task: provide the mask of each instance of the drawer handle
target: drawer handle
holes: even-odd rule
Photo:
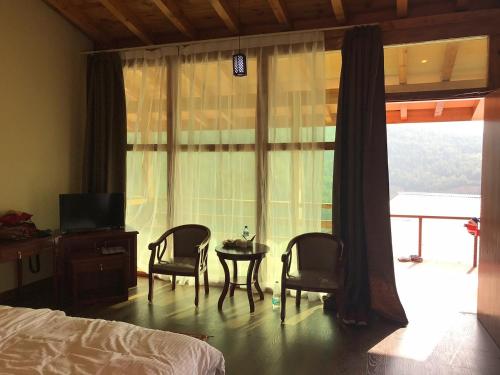
[[[101,264],[99,264],[99,267],[100,271],[103,271],[103,265]]]

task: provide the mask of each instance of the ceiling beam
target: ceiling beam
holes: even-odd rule
[[[472,120],[484,120],[484,98],[480,98],[474,108],[474,114],[473,112]]]
[[[182,11],[179,7],[174,0],[152,0],[152,1],[166,18],[183,34],[192,39],[195,39],[197,34],[196,31],[189,22]]]
[[[444,107],[444,101],[437,101],[436,104],[434,112],[434,117],[441,117],[443,113]]]
[[[441,79],[443,82],[447,82],[451,80],[452,73],[454,68],[457,54],[458,53],[459,45],[458,43],[448,43],[446,46],[443,64],[441,72]]]
[[[229,6],[226,0],[209,0],[212,6],[218,15],[230,31],[235,34],[239,34],[239,22],[232,10]]]
[[[100,3],[117,19],[132,33],[145,44],[153,44],[152,39],[148,35],[141,23],[137,20],[130,10],[126,9],[122,2],[121,4],[115,0],[100,0]]]
[[[284,0],[268,0],[269,4],[272,9],[275,16],[279,23],[285,25],[290,26],[291,23],[288,14]]]
[[[378,23],[382,31],[383,45],[407,44],[442,39],[460,38],[473,36],[494,35],[498,32],[498,20],[500,16],[500,8],[495,8],[455,12],[442,13],[437,9],[424,9],[415,5],[411,8],[416,10],[406,18],[396,18],[396,13],[392,10],[381,13],[366,15],[361,18],[357,16],[350,17],[348,24],[353,26],[374,23]],[[294,30],[317,28],[335,28],[335,23],[330,18],[324,17],[313,21],[294,20]],[[325,50],[341,49],[345,29],[339,28],[325,31]],[[414,17],[414,13],[420,15]],[[379,20],[384,17],[384,21]]]
[[[407,54],[408,50],[407,47],[404,47],[399,49],[399,82],[402,86],[403,85],[407,84],[407,67],[408,63]]]
[[[406,121],[408,118],[408,109],[406,105],[404,104],[402,104],[400,108],[400,117],[401,121]]]
[[[346,17],[343,5],[342,0],[331,0],[331,4],[333,11],[334,14],[339,24],[343,24],[342,25],[346,23]]]
[[[386,120],[387,124],[421,123],[438,122],[445,122],[468,121],[472,120],[473,112],[472,114],[473,108],[467,107],[459,107],[455,108],[446,108],[446,113],[445,111],[441,117],[434,117],[434,109],[408,109],[408,116],[406,121],[401,121],[399,110],[386,110]]]
[[[408,0],[397,0],[397,5],[396,3],[397,9],[397,16],[400,18],[404,18],[408,16]]]
[[[73,24],[91,39],[96,42],[101,43],[106,43],[110,42],[110,38],[104,33],[94,25],[90,18],[88,17],[79,9],[66,0],[45,0],[46,3],[57,11]]]

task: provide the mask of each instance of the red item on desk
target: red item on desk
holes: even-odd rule
[[[18,211],[14,211],[10,210],[5,214],[0,217],[0,239],[7,240],[22,240],[31,238],[37,235],[38,231],[34,223],[30,221],[32,215],[28,213]]]
[[[6,214],[0,216],[0,224],[8,226],[12,226],[21,224],[30,220],[33,215],[25,212],[9,210]]]

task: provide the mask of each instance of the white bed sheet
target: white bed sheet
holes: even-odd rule
[[[163,331],[148,329],[121,322],[68,317],[63,312],[47,309],[14,308],[0,305],[0,374],[152,374],[199,375],[224,375],[224,359],[221,352],[207,343],[189,336]]]

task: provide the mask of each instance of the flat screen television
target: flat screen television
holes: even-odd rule
[[[64,233],[70,232],[100,230],[101,229],[124,229],[124,219],[125,209],[124,194],[120,193],[100,194],[102,193],[85,193],[83,194],[61,194],[59,197],[60,219],[60,230]]]

